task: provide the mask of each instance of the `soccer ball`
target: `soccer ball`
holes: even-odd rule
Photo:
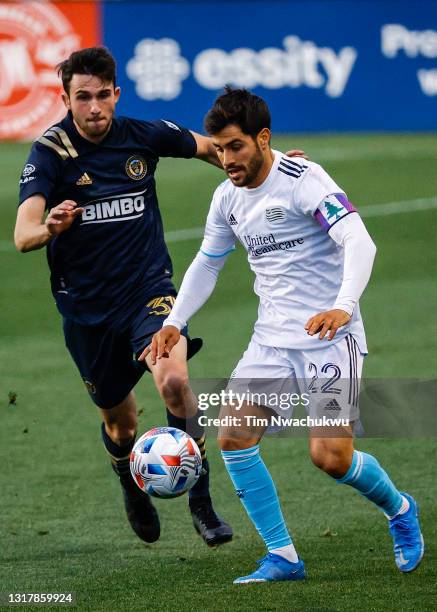
[[[152,429],[141,436],[135,444],[130,457],[130,471],[139,488],[152,496],[164,498],[171,498],[179,496],[192,488],[199,478],[202,467],[202,461],[199,449],[195,441],[186,433],[176,428],[168,427],[158,427]]]

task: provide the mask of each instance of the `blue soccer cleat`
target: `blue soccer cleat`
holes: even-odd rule
[[[298,563],[292,563],[280,556],[269,552],[267,555],[258,561],[259,567],[256,571],[249,575],[238,578],[234,580],[233,584],[242,584],[266,582],[294,580],[302,580],[306,578],[305,568],[303,561],[299,559]]]
[[[389,528],[393,539],[396,564],[400,571],[405,572],[411,572],[417,568],[424,554],[424,540],[420,530],[418,515],[418,506],[414,498],[405,492],[400,494],[409,501],[410,506],[407,512],[397,516],[389,521]]]

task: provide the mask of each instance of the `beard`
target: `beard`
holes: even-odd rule
[[[255,181],[264,163],[264,157],[260,148],[256,142],[256,151],[254,155],[249,162],[246,167],[237,167],[240,169],[241,175],[239,178],[235,178],[229,177],[231,181],[235,186],[240,187],[245,187],[249,185]]]

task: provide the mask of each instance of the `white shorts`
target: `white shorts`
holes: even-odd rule
[[[353,335],[349,335],[332,345],[329,341],[321,341],[321,349],[304,350],[277,348],[259,344],[252,339],[232,374],[226,390],[242,395],[246,393],[251,403],[268,407],[284,419],[290,419],[293,415],[293,407],[304,406],[309,417],[316,420],[313,426],[323,426],[327,419],[342,419],[352,423],[359,420],[358,396],[364,356],[360,351]],[[268,427],[270,431],[283,429],[286,425],[279,425],[275,418],[275,426]]]

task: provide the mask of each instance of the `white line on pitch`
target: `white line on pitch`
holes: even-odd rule
[[[203,237],[204,227],[195,227],[193,228],[171,231],[165,233],[165,242],[177,242],[199,238]]]
[[[434,197],[414,199],[412,200],[398,201],[368,206],[359,207],[359,212],[362,217],[374,217],[402,213],[408,213],[437,208],[437,196]]]
[[[434,197],[392,202],[359,207],[360,214],[363,218],[385,216],[393,214],[408,213],[433,209],[437,209],[437,196]],[[189,228],[171,231],[165,233],[165,239],[168,243],[186,241],[203,237],[204,227]],[[14,250],[14,246],[12,241],[0,240],[0,252],[5,252]]]
[[[359,213],[363,218],[385,216],[393,214],[408,213],[419,211],[428,210],[437,208],[437,196],[435,197],[392,202],[359,207]],[[204,227],[196,227],[194,228],[171,231],[165,234],[165,238],[167,242],[177,242],[199,238],[203,237]]]

